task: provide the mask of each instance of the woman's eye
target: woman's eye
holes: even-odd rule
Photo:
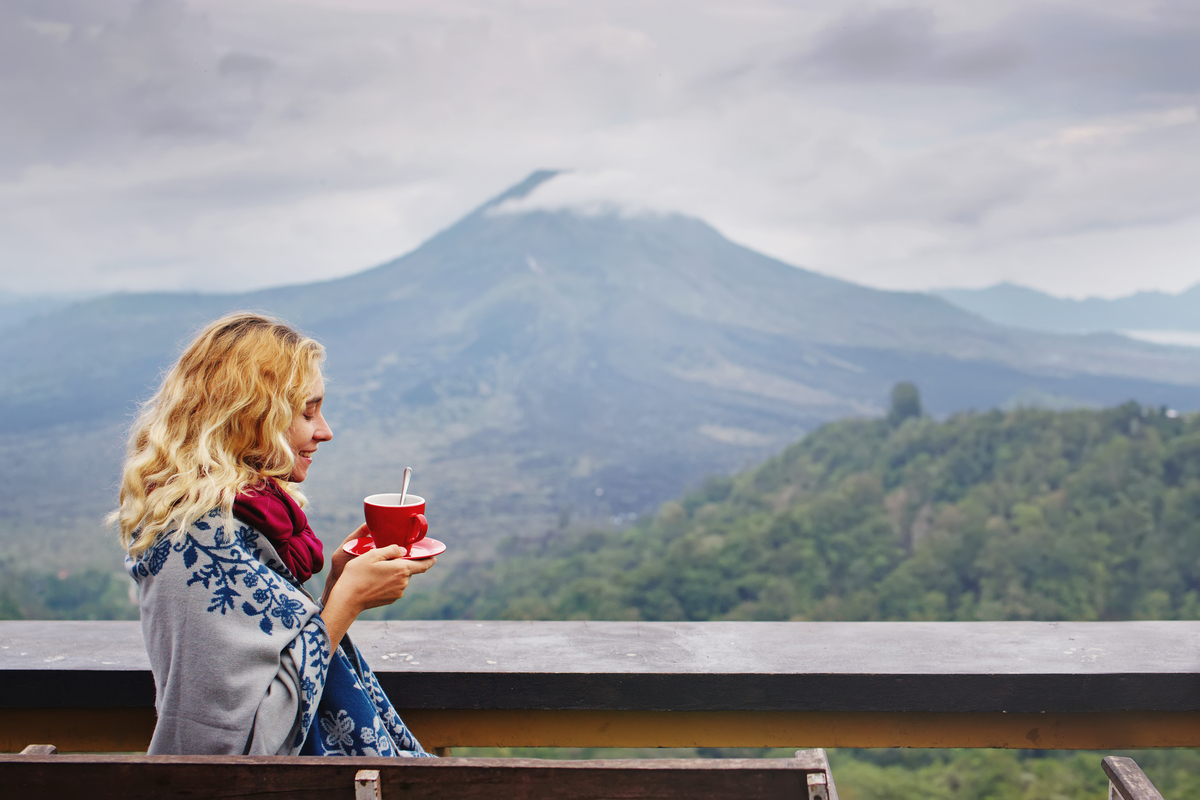
[[[305,414],[304,419],[311,422],[315,419],[315,415],[311,415]]]

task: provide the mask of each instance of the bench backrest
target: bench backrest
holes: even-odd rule
[[[565,800],[598,800],[602,798],[723,800],[837,800],[824,750],[803,750],[793,759],[643,759],[578,761],[454,758],[428,759],[299,757],[95,755],[25,753],[0,757],[0,794],[7,800],[84,797],[94,800],[199,798],[209,796],[308,800],[371,798],[416,800],[453,797],[463,800],[504,800],[508,798],[561,798]]]

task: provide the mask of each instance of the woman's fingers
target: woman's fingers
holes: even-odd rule
[[[411,574],[418,574],[428,571],[436,562],[436,557],[428,557],[428,558],[416,560],[406,560],[410,567]]]
[[[405,549],[397,545],[390,545],[385,547],[374,549],[371,553],[373,560],[377,561],[390,560],[402,558],[405,554]]]
[[[403,561],[406,568],[411,575],[425,572],[437,561],[436,557],[430,557],[422,559],[408,559],[404,548],[397,545],[391,545],[383,548],[375,549],[372,553],[377,561],[392,560]]]
[[[342,545],[352,540],[371,536],[370,531],[366,523],[363,523],[343,540]]]

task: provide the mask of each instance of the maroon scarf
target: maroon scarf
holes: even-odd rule
[[[315,535],[308,524],[306,516],[298,503],[273,480],[268,478],[265,482],[238,494],[233,505],[234,517],[265,535],[274,547],[287,567],[302,584],[323,567],[322,543]]]

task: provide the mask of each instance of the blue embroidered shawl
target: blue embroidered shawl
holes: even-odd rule
[[[192,525],[183,535],[164,536],[138,559],[127,559],[126,567],[139,586],[142,629],[155,681],[158,718],[149,754],[303,754],[428,756],[404,725],[357,648],[346,637],[334,652],[317,604],[290,573],[264,535],[237,521],[229,528],[216,509]]]

